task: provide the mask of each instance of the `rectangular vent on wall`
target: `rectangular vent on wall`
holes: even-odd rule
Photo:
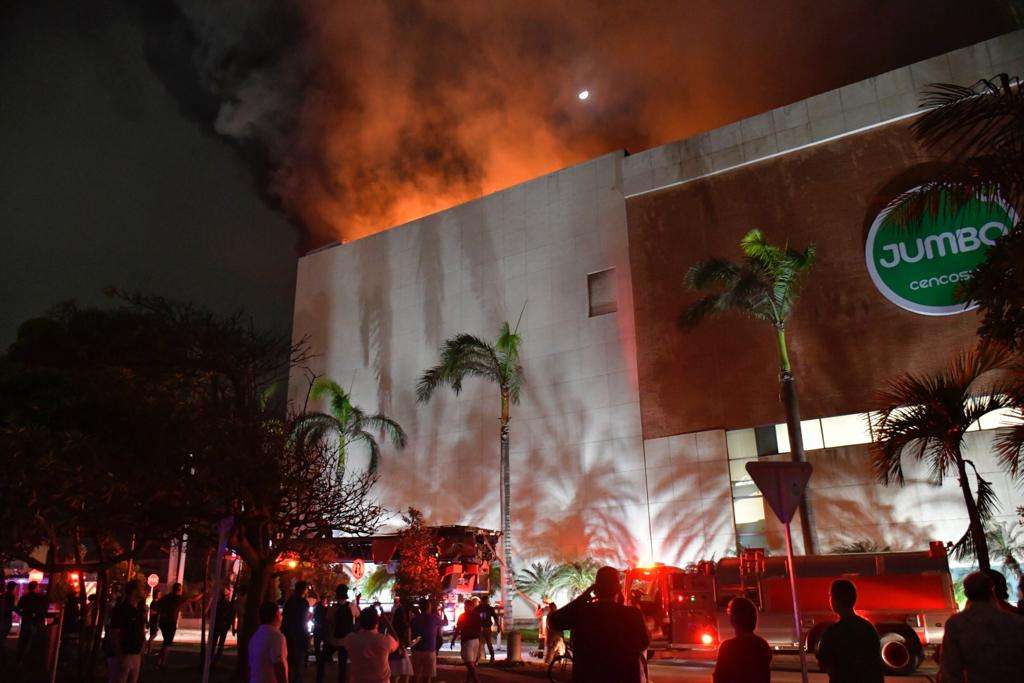
[[[614,268],[587,274],[589,310],[589,318],[610,313],[617,312],[617,305]]]

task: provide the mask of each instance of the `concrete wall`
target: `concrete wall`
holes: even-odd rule
[[[633,320],[624,206],[618,176],[621,155],[613,154],[349,244],[317,252],[300,259],[295,318],[295,337],[307,336],[321,354],[315,369],[351,387],[356,404],[388,413],[400,421],[411,438],[404,453],[384,448],[380,488],[383,502],[393,510],[416,504],[432,521],[498,527],[498,398],[495,386],[469,380],[461,397],[443,390],[427,405],[416,405],[413,389],[418,375],[435,362],[442,341],[455,333],[467,332],[494,339],[503,320],[515,321],[526,304],[521,327],[526,380],[521,403],[512,410],[513,517],[517,551],[524,557],[595,558],[622,561],[648,556],[650,550],[635,361]],[[588,318],[587,274],[614,266],[619,311]],[[303,389],[298,376],[292,384],[293,396]]]
[[[293,333],[320,353],[312,368],[351,388],[356,404],[393,415],[411,437],[404,453],[385,446],[381,462],[380,499],[394,511],[415,504],[434,523],[463,523],[498,528],[498,399],[495,387],[470,381],[460,397],[442,391],[427,405],[416,405],[413,386],[445,338],[462,331],[494,339],[502,320],[515,321],[526,302],[522,325],[527,383],[512,422],[513,519],[517,560],[590,558],[617,563],[648,559],[679,563],[724,555],[735,547],[725,426],[749,427],[779,420],[771,350],[763,351],[755,329],[733,321],[707,332],[702,353],[674,329],[685,266],[711,251],[731,255],[738,231],[768,224],[790,233],[795,205],[823,203],[814,197],[851,173],[861,179],[852,200],[846,187],[829,200],[853,202],[860,215],[843,239],[854,252],[866,205],[883,197],[881,176],[926,160],[896,119],[915,113],[919,87],[935,80],[973,81],[1001,70],[1024,74],[1024,33],[1017,32],[802,101],[701,135],[634,155],[611,154],[358,241],[314,252],[299,260]],[[811,454],[820,460],[814,493],[825,501],[823,546],[853,530],[900,547],[917,547],[933,537],[954,541],[966,526],[957,497],[945,488],[938,497],[920,481],[902,491],[883,490],[867,476],[863,446]],[[826,373],[804,384],[808,416],[864,410],[859,400],[874,387],[878,367],[862,377],[854,372],[864,355],[853,345],[830,357],[828,338],[815,351],[796,345],[798,367],[814,358],[853,373],[846,393],[833,391]],[[921,344],[894,350],[919,358],[932,324],[951,329],[936,345],[947,351],[970,339],[973,323],[968,315],[931,323],[882,301],[888,316],[910,316],[903,322]],[[588,318],[586,274],[614,266],[618,312]],[[804,308],[805,324],[850,336],[849,325],[830,328],[836,302],[825,299]],[[779,185],[778,168],[814,158],[803,185]],[[813,241],[815,221],[806,217],[794,242]],[[1013,484],[1002,479],[1006,510],[1012,514]],[[297,373],[290,388],[293,398],[305,394],[304,379]],[[874,167],[856,172],[870,147]],[[643,412],[637,367],[645,368]],[[729,186],[732,199],[725,201],[712,188]],[[637,315],[661,327],[634,327]],[[687,241],[687,231],[701,231],[698,239]],[[858,315],[859,299],[845,313]],[[646,230],[659,225],[666,238]],[[816,177],[831,165],[833,176]]]

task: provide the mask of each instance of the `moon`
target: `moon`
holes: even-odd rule
[[[579,100],[584,101],[582,100],[587,100],[589,98],[590,94],[589,90],[584,89],[579,92],[577,96]]]

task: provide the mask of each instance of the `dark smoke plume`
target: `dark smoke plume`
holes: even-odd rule
[[[261,173],[265,194],[308,229],[313,244],[331,239],[353,239],[617,148],[641,149],[719,125],[987,37],[1011,28],[1004,2],[963,3],[958,0],[854,0],[816,4],[799,0],[707,0],[634,2],[522,0],[364,0],[160,0],[145,4],[148,62],[188,113],[234,144]],[[585,103],[575,97],[585,87],[593,94]]]

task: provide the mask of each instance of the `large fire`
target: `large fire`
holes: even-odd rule
[[[201,0],[175,0],[191,42],[188,57],[203,87],[221,102],[215,123],[217,131],[256,151],[268,176],[268,191],[311,232],[312,242],[357,238],[619,148],[642,149],[732,121],[994,35],[1010,27],[1005,1],[979,0],[984,8],[957,0],[912,0],[896,3],[856,0],[839,3],[757,2],[738,0],[620,2],[545,0],[414,0],[344,3],[331,0],[208,2]],[[165,28],[152,36],[153,64],[182,53],[174,33]]]

